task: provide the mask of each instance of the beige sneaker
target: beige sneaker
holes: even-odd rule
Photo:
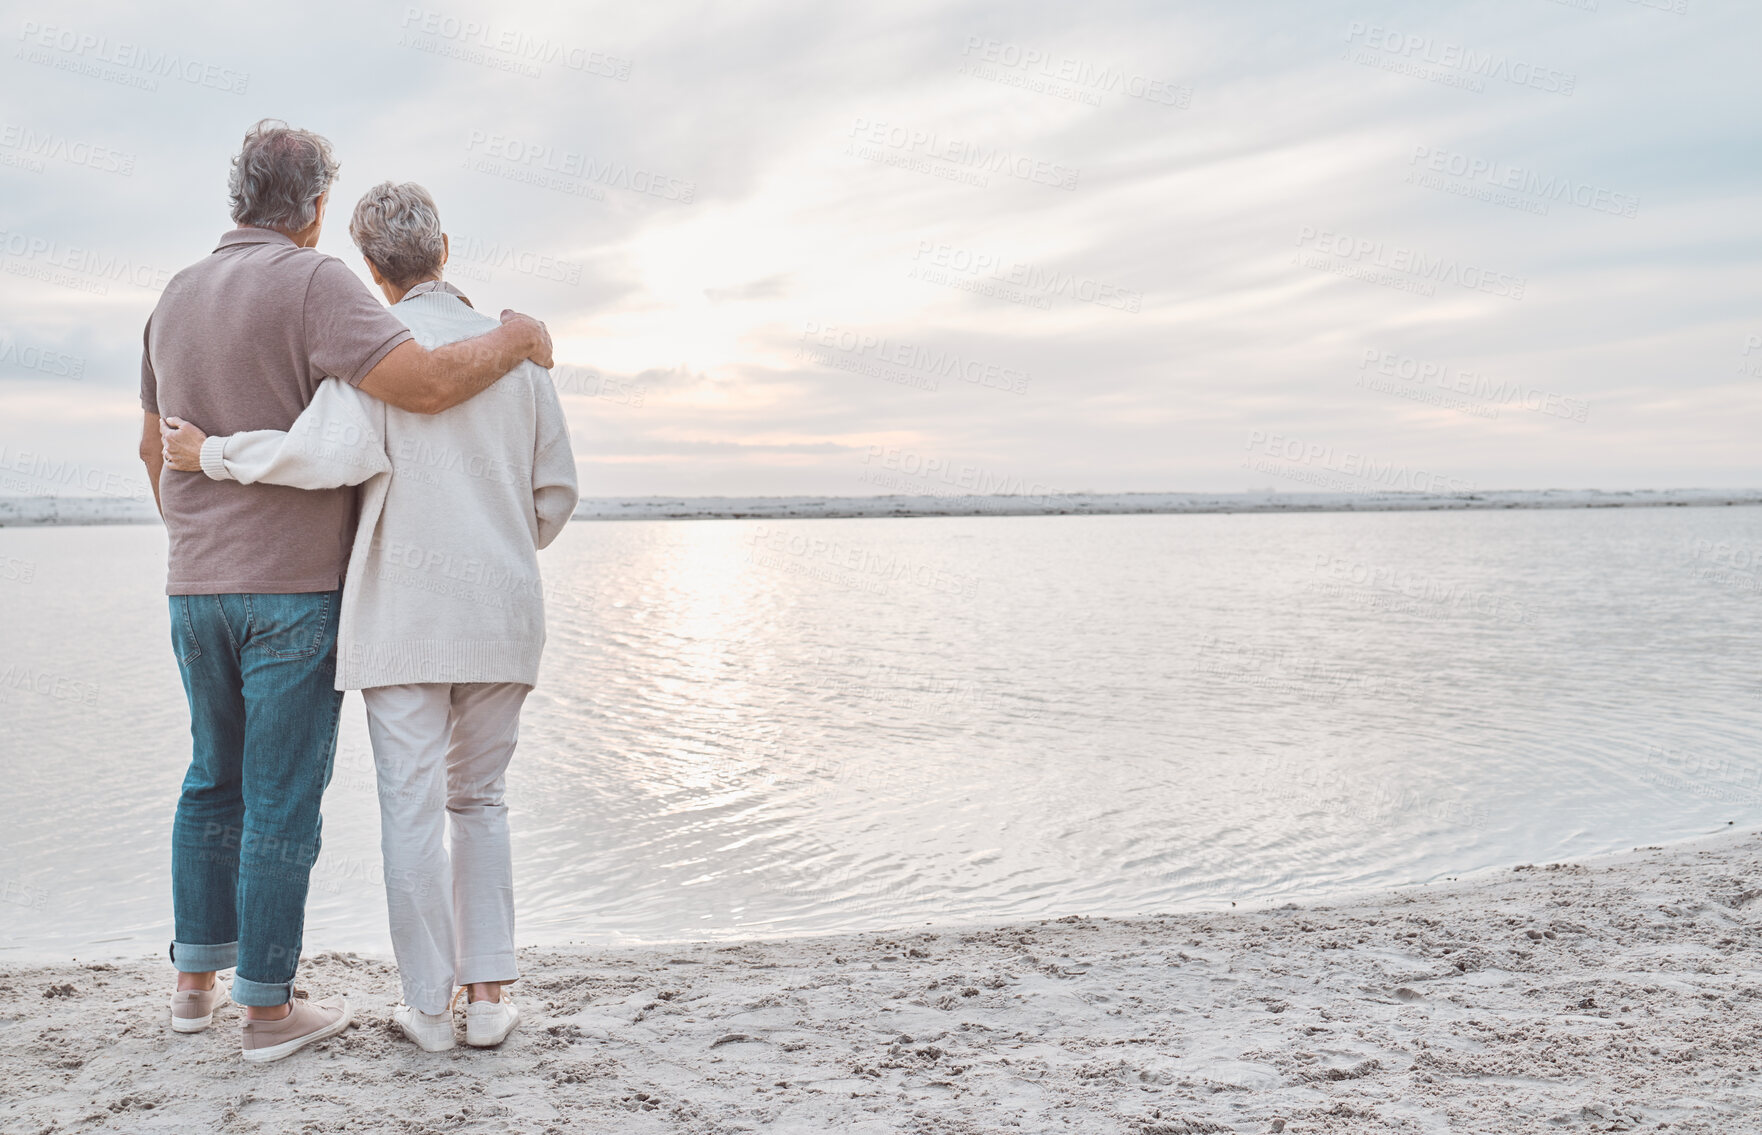
[[[174,1032],[193,1033],[205,1030],[211,1025],[214,1012],[226,1001],[229,987],[227,982],[216,976],[213,986],[207,990],[187,990],[174,992],[171,1002],[171,1026]]]
[[[477,1001],[468,1003],[466,1010],[466,1044],[475,1047],[493,1047],[502,1043],[519,1022],[519,1011],[504,988],[500,1002]]]
[[[291,1055],[308,1044],[339,1034],[352,1024],[351,1008],[343,997],[332,997],[319,1002],[310,1002],[303,991],[296,990],[287,1016],[279,1020],[254,1020],[246,1018],[242,1026],[243,1060],[255,1063],[275,1061]]]

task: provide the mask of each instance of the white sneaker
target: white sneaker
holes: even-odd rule
[[[451,1050],[456,1044],[451,1013],[430,1014],[419,1011],[405,1004],[400,1004],[393,1009],[393,1018],[406,1037],[426,1051],[435,1052]]]
[[[504,989],[501,1002],[480,1001],[468,1003],[466,1011],[466,1044],[476,1047],[493,1047],[502,1043],[516,1026],[519,1019],[519,1011]]]

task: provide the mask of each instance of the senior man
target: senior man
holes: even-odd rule
[[[326,377],[334,377],[405,411],[435,414],[477,395],[524,359],[551,366],[551,342],[541,322],[505,311],[500,326],[470,339],[426,350],[339,259],[315,251],[337,162],[326,138],[267,119],[247,132],[228,181],[235,227],[209,256],[172,277],[144,330],[141,455],[169,534],[168,593],[173,644],[190,709],[193,750],[174,819],[172,867],[175,933],[169,952],[178,976],[170,1023],[178,1033],[206,1030],[228,991],[216,972],[233,967],[232,999],[245,1007],[242,1056],[251,1063],[276,1060],[349,1027],[352,1010],[340,996],[314,1003],[295,987],[310,872],[320,847],[320,802],[332,770],[342,698],[334,683],[340,584],[356,525],[356,492],[223,482],[163,468],[160,418],[169,414],[204,423],[213,432],[290,427]]]

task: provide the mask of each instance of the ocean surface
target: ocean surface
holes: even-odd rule
[[[576,523],[545,555],[551,640],[509,778],[522,945],[769,936],[1007,918],[1253,907],[1661,843],[1762,819],[1762,507],[1534,511]],[[169,644],[159,528],[0,528],[0,759],[12,796],[0,834],[0,959],[162,953],[171,934],[168,873],[171,812],[188,751],[187,712]],[[348,697],[305,936],[307,949],[388,950],[372,766],[359,696]]]

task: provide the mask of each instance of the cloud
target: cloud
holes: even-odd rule
[[[337,204],[385,177],[428,185],[455,240],[454,279],[484,309],[527,309],[550,323],[563,360],[599,377],[567,394],[588,493],[863,493],[850,458],[873,445],[908,445],[1035,482],[1111,490],[1238,490],[1273,476],[1241,467],[1244,440],[1257,430],[1435,466],[1483,486],[1755,485],[1762,295],[1755,233],[1757,140],[1748,57],[1762,13],[1695,2],[1682,13],[1636,3],[1364,4],[1291,1],[1204,9],[1129,3],[1057,11],[991,2],[851,8],[758,4],[677,12],[642,5],[595,13],[544,2],[473,11],[411,4],[321,7],[268,33],[196,3],[167,16],[124,5],[10,9],[0,176],[8,206],[0,235],[0,442],[92,464],[128,464],[141,328],[163,276],[205,254],[224,229],[228,157],[251,121],[269,114],[328,133],[344,163]],[[335,217],[319,247],[359,265]]]
[[[788,294],[788,277],[780,274],[728,288],[708,288],[704,290],[704,296],[713,303],[721,303],[782,298]]]

